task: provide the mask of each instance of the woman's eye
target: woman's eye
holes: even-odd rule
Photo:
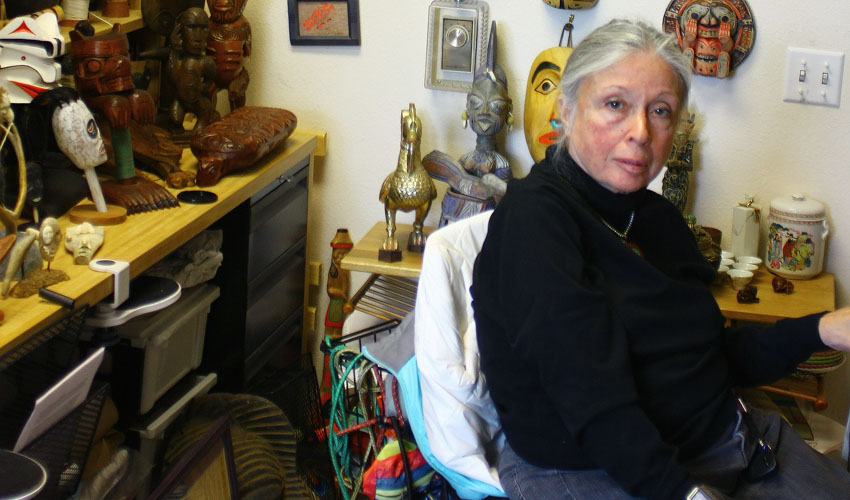
[[[660,117],[669,117],[671,114],[671,110],[665,107],[658,107],[653,110],[653,114]]]
[[[613,99],[606,102],[605,106],[613,110],[618,110],[622,109],[624,105],[621,101],[614,99]]]

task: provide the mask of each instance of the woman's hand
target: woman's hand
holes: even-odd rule
[[[834,349],[845,351],[850,351],[850,307],[845,307],[829,313],[821,317],[819,324],[819,334],[824,344]]]

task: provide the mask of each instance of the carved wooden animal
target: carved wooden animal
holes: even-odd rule
[[[423,232],[423,224],[432,202],[437,196],[436,186],[422,164],[420,152],[422,129],[421,121],[416,115],[415,105],[411,103],[408,110],[403,110],[401,116],[401,145],[396,170],[386,178],[380,190],[379,199],[384,205],[387,228],[387,236],[383,244],[383,250],[394,251],[398,250],[398,243],[395,237],[396,227],[395,217],[397,209],[406,212],[415,211],[415,219],[408,243],[408,250],[421,252],[424,248],[426,238]]]
[[[246,106],[237,109],[196,133],[191,140],[191,150],[198,159],[198,169],[196,179],[197,185],[202,187],[215,185],[222,176],[234,171],[249,167],[289,137],[297,125],[297,119],[293,113],[285,109],[250,106]]]

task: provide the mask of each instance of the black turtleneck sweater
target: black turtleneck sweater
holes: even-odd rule
[[[566,152],[557,155],[551,146],[544,161],[534,166],[526,178],[510,181],[506,194],[491,216],[487,237],[475,265],[471,289],[482,368],[510,445],[522,458],[540,467],[563,469],[602,468],[631,495],[649,499],[681,499],[696,480],[680,465],[717,443],[734,422],[736,408],[731,386],[767,383],[790,372],[813,351],[824,347],[816,330],[820,315],[781,321],[769,327],[724,328],[724,321],[708,286],[715,272],[700,253],[694,238],[677,209],[660,195],[648,190],[616,195],[598,184],[574,163]],[[634,221],[628,233],[628,247],[603,221],[623,232],[634,210]]]

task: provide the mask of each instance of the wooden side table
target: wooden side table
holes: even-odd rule
[[[422,254],[402,249],[402,260],[391,263],[378,260],[378,251],[382,244],[386,235],[386,222],[378,222],[370,230],[351,250],[341,261],[342,270],[358,271],[371,273],[370,277],[352,297],[351,302],[356,309],[384,320],[401,319],[412,310],[415,303],[418,277],[422,266]],[[413,228],[411,224],[397,224],[396,236],[399,242],[406,242]],[[426,226],[423,231],[427,236],[436,229],[432,226]]]
[[[746,321],[761,323],[774,323],[780,319],[801,317],[809,314],[835,310],[834,276],[829,273],[822,273],[816,277],[808,280],[792,280],[795,288],[793,294],[778,294],[774,292],[771,283],[774,276],[762,266],[756,272],[751,284],[757,287],[759,302],[754,304],[742,304],[737,302],[737,292],[728,284],[716,285],[712,286],[712,292],[724,316],[729,322]],[[791,376],[782,379],[768,386],[759,387],[762,389],[802,398],[813,402],[815,409],[823,411],[828,404],[825,394],[824,380],[822,376],[816,375],[808,379]]]

